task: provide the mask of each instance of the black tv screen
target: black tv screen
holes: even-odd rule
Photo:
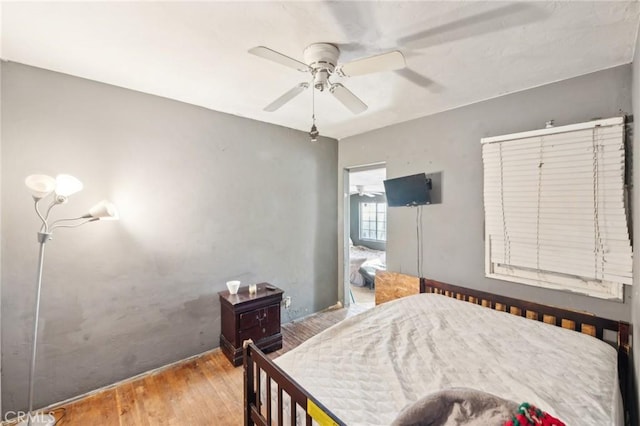
[[[429,190],[431,189],[430,181],[424,173],[419,174],[390,179],[384,181],[387,203],[389,207],[414,206],[427,204],[431,203]]]

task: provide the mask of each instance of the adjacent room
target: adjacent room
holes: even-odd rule
[[[349,224],[349,282],[351,303],[365,307],[373,307],[375,303],[375,276],[377,271],[386,269],[386,228],[387,206],[384,183],[386,176],[386,169],[382,166],[374,166],[363,170],[350,170],[348,174],[349,186],[349,221],[345,223]]]
[[[271,1],[0,2],[0,424],[25,426],[82,425],[451,425],[456,415],[486,419],[485,425],[525,424],[526,416],[544,417],[551,425],[638,425],[640,356],[632,343],[640,341],[640,283],[633,248],[639,222],[640,140],[634,117],[640,113],[639,8],[638,1]]]

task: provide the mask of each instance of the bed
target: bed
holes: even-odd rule
[[[349,279],[351,283],[357,286],[366,286],[365,278],[360,271],[364,267],[366,271],[372,268],[375,270],[385,270],[386,253],[385,251],[375,250],[362,246],[355,246],[350,243],[349,252],[349,260],[350,264]]]
[[[403,409],[422,397],[443,389],[468,388],[492,394],[510,401],[533,403],[561,419],[567,424],[622,425],[625,419],[620,389],[627,389],[625,366],[629,349],[630,324],[599,318],[591,315],[488,294],[421,278],[421,294],[390,302],[333,326],[271,362],[250,344],[245,347],[245,424],[307,424],[390,425]],[[617,340],[614,346],[604,342],[605,330],[612,330]]]

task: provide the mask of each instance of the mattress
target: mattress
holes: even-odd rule
[[[386,251],[375,250],[362,246],[356,246],[350,245],[350,273],[349,278],[351,283],[361,287],[365,284],[362,276],[358,271],[361,266],[366,262],[378,262],[375,264],[381,265],[385,265]]]
[[[617,374],[617,354],[613,347],[590,336],[435,294],[421,294],[392,301],[341,322],[308,340],[293,350],[276,359],[276,363],[330,410],[348,425],[389,425],[405,406],[430,393],[453,387],[465,387],[487,392],[519,403],[525,401],[534,404],[570,425],[622,425],[622,407]]]

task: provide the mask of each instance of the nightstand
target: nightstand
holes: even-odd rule
[[[243,359],[243,342],[248,339],[253,340],[257,347],[266,352],[282,348],[282,340],[280,314],[283,290],[276,287],[273,291],[266,289],[267,283],[259,283],[256,294],[250,295],[248,286],[240,287],[237,294],[233,295],[226,291],[218,292],[221,308],[221,326],[220,345],[223,352],[233,365],[238,366],[242,364]]]

